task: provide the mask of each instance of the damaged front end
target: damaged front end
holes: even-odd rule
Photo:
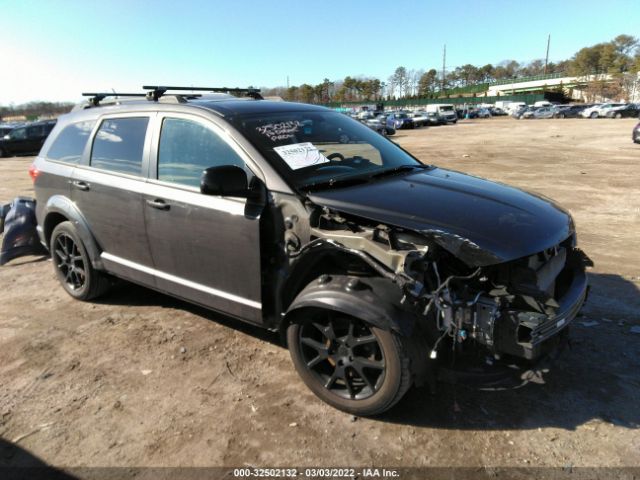
[[[575,232],[556,245],[539,252],[506,262],[487,264],[493,254],[478,249],[475,256],[477,264],[470,262],[471,255],[464,256],[466,262],[454,254],[466,243],[464,239],[454,238],[449,246],[443,232],[429,234],[376,223],[338,213],[324,208],[312,223],[310,245],[330,244],[366,258],[376,271],[395,283],[400,292],[400,304],[404,310],[412,312],[415,322],[410,337],[420,340],[422,360],[428,358],[448,373],[439,375],[441,379],[459,381],[465,374],[495,372],[499,366],[524,369],[554,352],[566,333],[566,328],[576,316],[586,299],[588,288],[585,268],[593,263],[576,247]]]
[[[3,233],[2,246],[0,250],[0,265],[3,265],[15,258],[27,255],[42,255],[47,253],[40,241],[37,232],[37,222],[35,212],[35,200],[27,197],[16,197],[11,203],[0,206],[0,233]]]

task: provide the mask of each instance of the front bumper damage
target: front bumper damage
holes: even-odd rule
[[[43,255],[47,253],[41,243],[37,233],[37,222],[35,212],[35,199],[24,197],[16,197],[11,203],[0,206],[0,233],[3,233],[2,245],[0,251],[0,265],[4,265],[11,260],[26,255]]]
[[[325,210],[317,225],[311,229],[313,242],[333,243],[366,256],[386,271],[386,276],[402,290],[402,308],[414,312],[415,323],[411,336],[421,339],[422,359],[437,367],[438,378],[455,382],[482,383],[483,378],[493,382],[502,382],[505,378],[515,379],[553,357],[567,341],[568,328],[587,299],[589,289],[585,269],[593,264],[583,252],[576,247],[575,233],[553,247],[523,258],[487,265],[491,252],[473,251],[481,266],[473,267],[451,252],[459,252],[462,239],[445,250],[442,235],[432,239],[419,233],[384,225],[364,224]]]

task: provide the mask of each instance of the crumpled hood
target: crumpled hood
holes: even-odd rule
[[[536,253],[562,242],[574,232],[574,225],[569,213],[550,200],[512,187],[456,172],[438,168],[432,168],[380,179],[367,184],[314,192],[309,195],[310,200],[319,205],[382,223],[421,232],[470,266],[482,266],[505,262]]]

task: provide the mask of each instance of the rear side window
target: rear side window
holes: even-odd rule
[[[148,117],[128,118],[107,119],[102,122],[94,140],[91,156],[91,166],[110,171],[134,175],[141,175],[141,168],[145,138],[148,124]]]
[[[79,163],[91,132],[95,124],[95,121],[86,121],[69,125],[64,128],[57,137],[47,153],[47,158],[67,163]]]
[[[44,130],[42,125],[38,125],[36,126],[32,126],[27,128],[27,137],[29,138],[33,138],[42,137],[44,134]]]
[[[201,173],[207,168],[215,166],[232,165],[244,168],[245,164],[235,151],[214,131],[199,123],[188,120],[173,118],[165,118],[163,122],[158,153],[158,179],[163,181],[181,184],[199,188]]]

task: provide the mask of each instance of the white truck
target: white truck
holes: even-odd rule
[[[438,114],[442,119],[448,123],[456,123],[458,119],[456,113],[455,109],[453,104],[429,104],[425,106],[427,112],[434,112]]]

